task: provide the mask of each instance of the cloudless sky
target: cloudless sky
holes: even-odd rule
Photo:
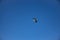
[[[59,5],[58,1],[54,0],[2,0],[0,4],[0,39],[5,40],[58,40],[59,39],[60,31],[60,3]],[[33,19],[31,18],[36,17],[38,18],[38,23],[35,24],[33,21]]]

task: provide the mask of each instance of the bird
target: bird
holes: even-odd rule
[[[39,22],[38,21],[38,20],[35,16],[33,19],[34,24],[35,23]]]

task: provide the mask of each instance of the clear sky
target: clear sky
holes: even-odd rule
[[[6,1],[2,0],[0,4],[0,38],[3,40],[58,40],[59,39],[60,31],[60,4],[55,0],[4,0]],[[36,17],[38,18],[38,23],[37,24],[33,23],[33,19],[31,18]]]

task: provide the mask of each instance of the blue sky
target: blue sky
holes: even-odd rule
[[[59,3],[55,0],[4,0],[6,1],[2,0],[2,2],[0,4],[0,20],[1,18],[0,23],[0,36],[2,39],[3,40],[58,40],[60,33],[60,7]],[[38,18],[38,23],[37,24],[33,23],[33,19],[31,18],[36,17]]]

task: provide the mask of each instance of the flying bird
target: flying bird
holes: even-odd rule
[[[38,20],[35,16],[33,19],[34,24],[35,23],[39,22],[38,21]]]

